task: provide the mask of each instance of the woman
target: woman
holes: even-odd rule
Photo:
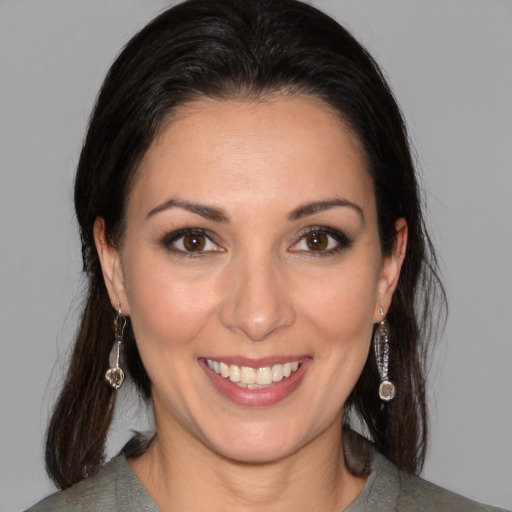
[[[115,507],[125,510],[249,510],[263,506],[269,510],[486,510],[481,506],[413,477],[422,468],[427,440],[424,372],[425,324],[433,317],[432,298],[443,295],[437,278],[435,259],[423,222],[406,132],[397,106],[375,62],[345,30],[317,10],[295,1],[189,1],[165,12],[133,38],[111,68],[98,99],[81,156],[76,179],[75,204],[81,231],[84,264],[89,280],[88,297],[67,378],[49,428],[46,453],[49,474],[64,491],[35,506],[33,510],[94,510]],[[122,385],[126,371],[155,410],[156,436],[150,440],[133,439],[121,455],[100,469],[117,388]],[[349,429],[351,420],[366,430],[372,445]]]

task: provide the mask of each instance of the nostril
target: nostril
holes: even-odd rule
[[[282,275],[277,273],[275,261],[270,261],[267,254],[257,256],[251,255],[238,262],[238,266],[230,268],[230,274],[227,279],[231,281],[231,286],[226,286],[223,301],[220,307],[220,322],[228,329],[239,332],[250,341],[262,341],[272,334],[293,324],[295,320],[295,312],[286,287],[280,282]]]
[[[272,334],[288,327],[294,323],[296,315],[292,306],[285,301],[264,304],[259,304],[253,300],[243,300],[245,301],[233,302],[223,305],[220,314],[221,323],[227,328],[231,330],[241,332],[247,338],[252,341],[262,341]]]

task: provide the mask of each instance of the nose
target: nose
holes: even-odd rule
[[[223,325],[230,330],[241,333],[251,341],[263,341],[277,331],[290,326],[294,323],[296,314],[289,297],[289,284],[285,274],[279,271],[279,266],[266,257],[264,261],[253,259],[242,261],[230,268],[226,286],[225,299],[222,304],[220,312],[220,318]]]

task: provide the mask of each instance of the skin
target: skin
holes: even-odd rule
[[[127,199],[126,228],[119,249],[107,243],[102,218],[95,222],[96,243],[112,305],[130,317],[145,368],[150,377],[158,438],[145,454],[128,462],[163,511],[229,510],[312,511],[344,510],[363,488],[364,480],[353,476],[345,466],[340,437],[343,405],[361,373],[369,352],[373,325],[390,306],[405,252],[407,233],[406,221],[398,219],[395,249],[384,258],[379,245],[374,191],[359,141],[327,105],[311,97],[274,97],[263,102],[199,100],[180,108],[151,145]],[[200,361],[205,357],[218,360],[229,358],[308,360],[300,385],[283,399],[269,406],[252,407],[234,403],[215,388]],[[163,241],[170,232],[189,227],[206,229],[209,237],[202,252],[186,252],[183,238],[166,245]],[[343,232],[352,242],[341,246],[331,235],[322,237],[328,248],[318,250],[301,235],[320,226]],[[224,217],[208,218],[183,206],[185,200],[221,210]],[[351,204],[343,205],[297,212],[305,204],[332,201],[335,197]]]

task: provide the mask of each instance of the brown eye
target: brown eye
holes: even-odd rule
[[[162,245],[173,253],[181,253],[182,256],[197,257],[215,253],[225,252],[223,248],[214,242],[214,234],[211,235],[200,228],[186,228],[174,231],[166,235],[162,239]]]
[[[329,244],[329,240],[328,235],[322,233],[312,232],[305,237],[305,241],[308,248],[313,251],[323,251],[327,248]]]
[[[185,250],[191,252],[195,252],[203,250],[206,244],[206,240],[205,236],[198,234],[188,234],[183,237],[183,245]]]
[[[330,256],[348,249],[352,246],[353,239],[343,232],[328,226],[310,227],[306,232],[299,233],[299,240],[288,249],[291,253],[309,253],[310,256]]]

